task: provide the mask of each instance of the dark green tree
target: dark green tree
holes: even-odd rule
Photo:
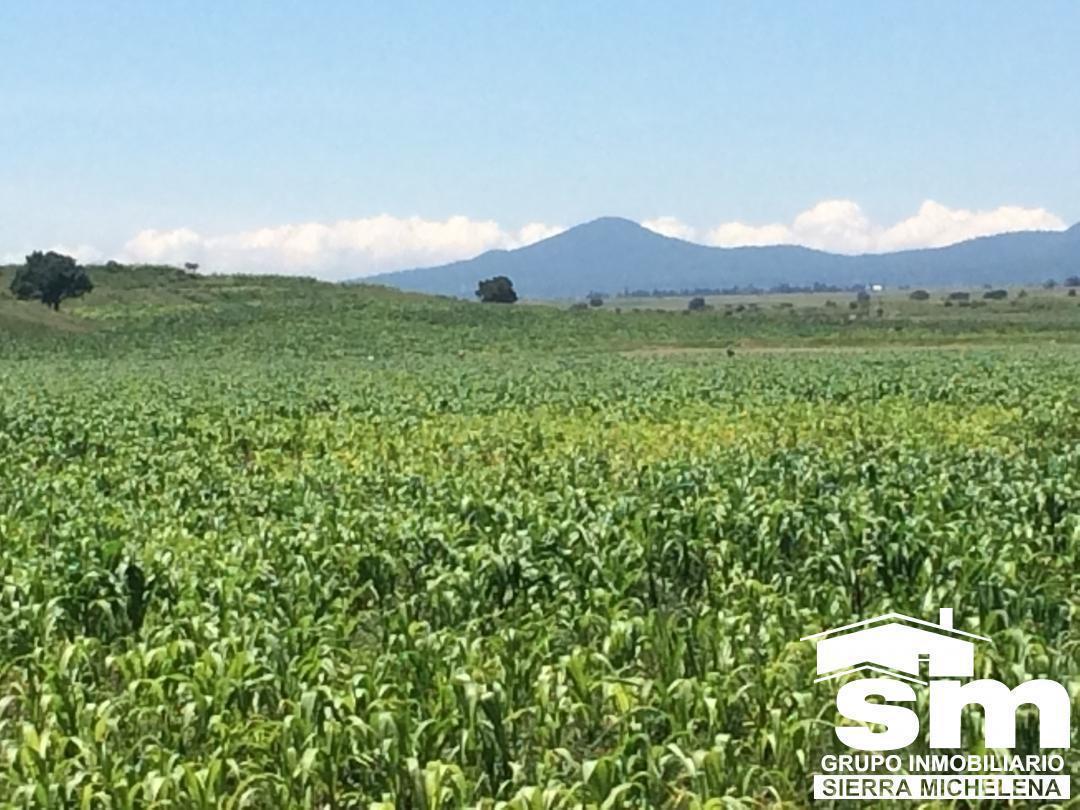
[[[480,281],[475,294],[483,303],[514,303],[518,297],[513,287],[512,281],[507,276],[497,276],[490,279]]]
[[[36,251],[26,257],[26,264],[17,270],[11,285],[11,291],[18,300],[39,300],[54,310],[59,310],[61,301],[81,296],[93,289],[93,285],[83,268],[78,265],[74,258],[51,251],[44,253]]]
[[[688,310],[693,311],[698,311],[705,310],[707,305],[704,297],[694,297],[689,300],[687,307]]]

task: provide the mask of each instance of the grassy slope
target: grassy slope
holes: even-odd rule
[[[895,293],[877,297],[866,310],[849,310],[847,297],[836,294],[715,298],[712,311],[690,314],[676,310],[670,300],[610,302],[598,310],[571,312],[552,306],[490,306],[363,285],[334,285],[307,279],[273,276],[199,276],[169,267],[92,267],[95,290],[85,298],[67,302],[58,314],[35,303],[15,301],[7,291],[13,268],[0,268],[0,341],[22,353],[55,349],[58,340],[68,349],[93,353],[133,351],[154,354],[241,354],[261,356],[271,350],[303,358],[378,357],[461,352],[539,350],[550,352],[684,347],[723,348],[729,347],[924,345],[1034,341],[1076,342],[1080,332],[1080,305],[1062,291],[1032,291],[1026,298],[974,307],[944,307],[939,299],[919,304]]]

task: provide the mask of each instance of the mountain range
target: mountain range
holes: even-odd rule
[[[519,295],[529,298],[578,298],[594,291],[612,294],[630,290],[695,290],[753,286],[766,289],[780,285],[809,286],[818,283],[846,287],[865,284],[923,287],[1029,284],[1080,274],[1080,223],[1065,231],[1028,231],[982,237],[943,247],[876,254],[840,255],[798,246],[715,248],[661,235],[623,218],[606,217],[580,225],[536,243],[518,249],[489,251],[471,259],[438,266],[379,274],[362,280],[408,290],[472,298],[479,280],[499,275],[510,276]]]

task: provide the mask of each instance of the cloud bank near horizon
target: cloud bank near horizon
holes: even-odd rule
[[[790,224],[774,223],[755,225],[737,221],[724,223],[701,232],[674,217],[667,216],[643,222],[644,226],[661,234],[720,247],[757,246],[788,244],[847,254],[890,252],[911,249],[941,247],[974,238],[1010,232],[1034,230],[1065,230],[1066,222],[1045,209],[1004,206],[989,210],[953,209],[932,200],[925,201],[914,215],[888,226],[873,223],[858,204],[850,200],[837,199],[822,201],[797,215]]]
[[[122,262],[179,264],[196,261],[207,272],[271,273],[315,276],[330,280],[365,277],[379,273],[469,259],[488,250],[521,248],[564,231],[562,226],[535,221],[513,230],[491,220],[476,220],[462,215],[441,220],[385,215],[326,223],[315,222],[275,226],[210,236],[185,227],[166,230],[142,229],[111,255],[93,245],[52,246],[87,263],[114,257]],[[641,225],[660,234],[709,245],[725,247],[789,244],[848,254],[944,246],[976,237],[1025,230],[1062,230],[1067,226],[1059,217],[1042,208],[1003,206],[988,210],[954,209],[927,199],[913,215],[891,225],[874,224],[854,200],[822,200],[787,223],[748,224],[736,220],[701,229],[670,215],[644,220]],[[22,261],[22,256],[9,256],[8,261]]]
[[[120,255],[123,261],[151,263],[173,263],[193,261],[214,272],[267,272],[317,276],[330,279],[354,278],[411,267],[439,264],[472,257],[491,249],[512,249],[530,244],[560,233],[563,227],[534,222],[510,231],[491,220],[475,220],[459,215],[440,221],[417,217],[399,218],[384,214],[375,217],[338,221],[330,224],[312,223],[276,226],[216,236],[205,236],[187,228],[141,231],[125,244]]]

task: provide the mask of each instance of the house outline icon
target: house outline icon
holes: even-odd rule
[[[817,682],[827,681],[867,669],[926,686],[928,682],[921,678],[924,663],[928,665],[929,677],[948,678],[972,677],[974,673],[974,641],[988,642],[989,638],[954,629],[951,607],[939,610],[939,622],[935,623],[894,612],[804,637],[803,641],[817,641]]]

